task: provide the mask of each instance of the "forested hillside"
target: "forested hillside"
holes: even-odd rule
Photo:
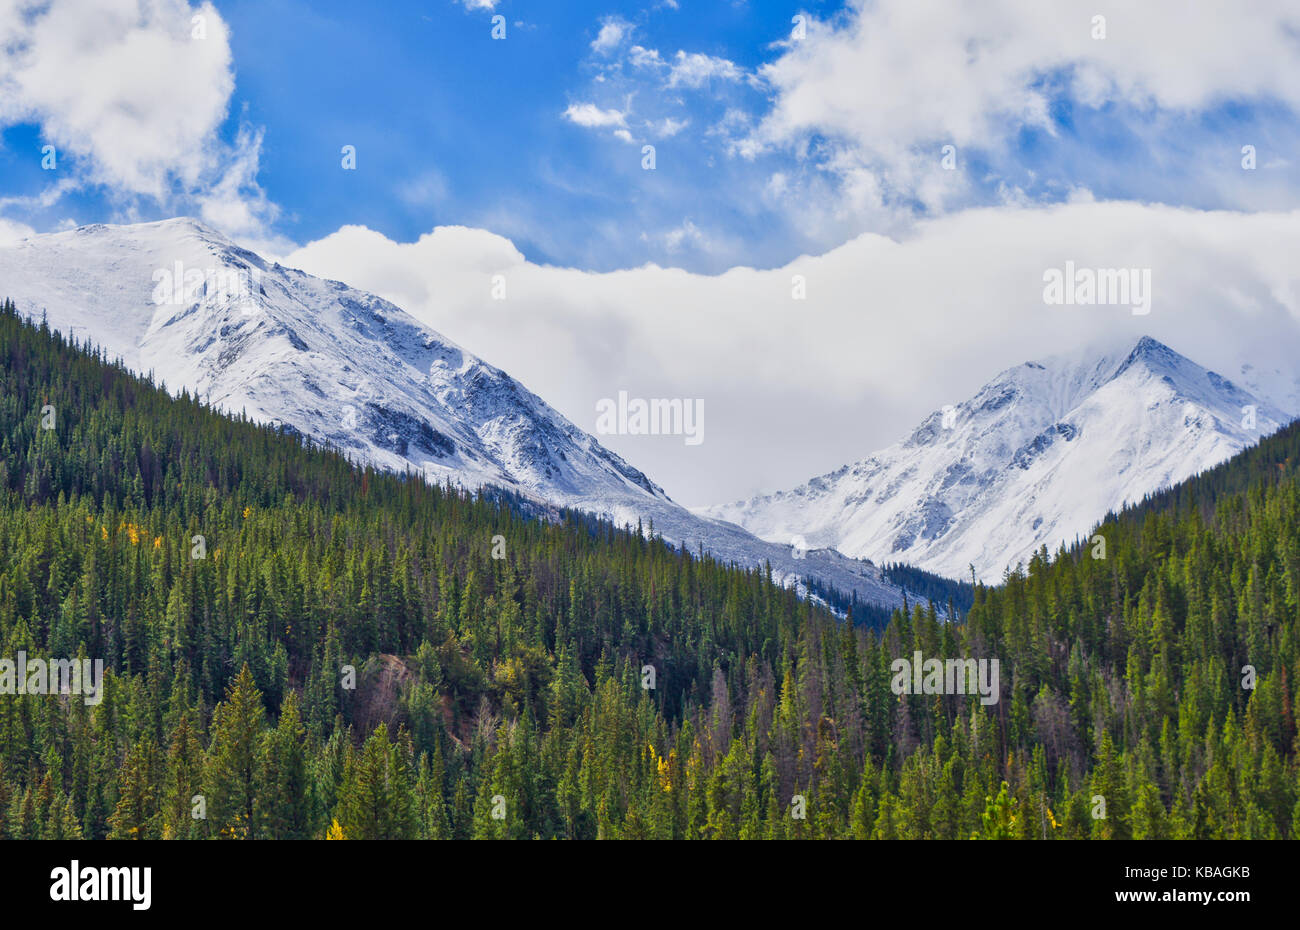
[[[1049,561],[1045,552],[999,589],[978,587],[962,625],[944,624],[922,607],[895,614],[882,634],[847,623],[763,578],[573,514],[551,523],[521,515],[508,498],[477,499],[395,475],[354,469],[339,455],[175,397],[5,309],[0,328],[0,657],[101,657],[108,669],[98,704],[74,695],[0,694],[0,835],[13,838],[717,838],[1288,837],[1298,832],[1295,712],[1300,544],[1300,429],[1283,430],[1234,478],[1108,520],[1104,560],[1092,544]],[[998,658],[1001,700],[985,706],[977,695],[895,695],[890,662],[918,651],[928,657]]]

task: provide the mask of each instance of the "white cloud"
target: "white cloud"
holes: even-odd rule
[[[36,233],[32,228],[21,223],[0,217],[0,243],[6,243],[32,236]]]
[[[183,0],[18,0],[0,20],[0,127],[32,121],[63,156],[73,155],[82,181],[106,186],[119,195],[150,197],[165,203],[179,190],[185,195],[208,189],[200,209],[214,221],[228,221],[230,232],[246,232],[264,217],[267,204],[255,185],[259,133],[244,133],[232,149],[218,139],[234,84],[228,27],[209,2],[193,7]],[[239,204],[215,204],[213,196],[241,199]]]
[[[232,154],[219,177],[196,196],[200,217],[207,223],[233,236],[244,235],[264,235],[268,220],[278,215],[278,208],[269,201],[257,182],[263,131],[241,126]]]
[[[11,49],[0,62],[0,78],[5,90],[0,118],[9,123],[34,118],[56,147],[93,160],[94,179],[124,191],[162,197],[170,174],[193,185],[212,164],[208,143],[217,124],[224,118],[233,83],[228,35],[224,22],[209,5],[193,14],[206,16],[206,39],[191,39],[191,8],[179,0],[142,5],[134,0],[54,0],[43,14],[36,4],[27,4],[32,23],[11,28],[2,43]]]
[[[660,121],[647,123],[647,128],[660,138],[670,138],[678,134],[690,124],[689,119],[676,119],[669,116]]]
[[[602,25],[596,38],[590,45],[593,51],[602,54],[606,54],[620,45],[632,28],[628,23],[616,17],[607,17],[602,21]]]
[[[570,104],[563,114],[564,118],[577,125],[590,128],[626,127],[626,116],[620,111],[613,109],[604,110],[592,103]]]
[[[1300,8],[1288,0],[1259,0],[1246,14],[1236,0],[1209,0],[1191,5],[1177,0],[1154,0],[1112,8],[1103,39],[1093,39],[1093,16],[1108,12],[1089,0],[1043,3],[1038,0],[1000,0],[959,6],[940,0],[851,0],[851,13],[839,29],[813,21],[805,40],[783,42],[784,55],[759,71],[776,96],[774,104],[753,135],[745,155],[773,146],[800,146],[812,137],[830,137],[843,146],[830,148],[850,171],[871,171],[880,183],[909,195],[921,191],[934,174],[916,161],[935,162],[939,144],[996,148],[1009,143],[1023,126],[1055,130],[1048,106],[1050,87],[1062,88],[1087,107],[1111,101],[1177,113],[1195,112],[1228,100],[1276,99],[1294,108],[1300,106]]]
[[[665,237],[665,245],[669,252],[679,251],[684,245],[689,244],[693,246],[707,246],[708,240],[702,232],[690,219],[685,219],[682,225],[670,231]]]
[[[668,87],[685,87],[697,89],[714,80],[729,82],[736,82],[744,79],[744,71],[732,62],[726,59],[699,53],[688,53],[679,49],[676,55],[667,80]]]
[[[1244,214],[1084,201],[1047,208],[1002,207],[961,212],[922,222],[904,239],[865,234],[829,252],[770,270],[738,268],[714,277],[652,266],[603,274],[529,263],[508,240],[477,229],[441,228],[411,244],[397,244],[365,228],[348,227],[291,255],[285,262],[380,293],[513,375],[587,430],[594,428],[594,401],[622,388],[641,396],[704,398],[710,411],[710,441],[691,450],[634,437],[605,437],[613,447],[687,504],[714,502],[791,484],[869,454],[900,437],[933,409],[964,399],[1002,368],[1094,340],[1134,339],[1146,332],[1231,379],[1243,363],[1294,375],[1294,358],[1300,355],[1300,268],[1294,263],[1294,243],[1300,240],[1300,213]],[[1154,292],[1150,316],[1134,316],[1124,307],[1048,307],[1042,300],[1042,273],[1068,259],[1083,267],[1150,267]],[[508,301],[488,301],[491,276],[500,273],[509,281]],[[807,300],[791,299],[791,277],[806,276]],[[683,223],[680,246],[693,237]]]
[[[0,197],[0,210],[15,207],[25,210],[44,209],[52,206],[60,200],[65,194],[78,188],[82,183],[79,179],[69,174],[64,175],[35,194],[14,196]]]
[[[629,50],[628,57],[629,62],[635,67],[642,68],[660,68],[666,65],[657,49],[648,49],[637,44]]]
[[[459,0],[467,11],[474,11],[481,10],[490,11],[494,10],[499,0]]]

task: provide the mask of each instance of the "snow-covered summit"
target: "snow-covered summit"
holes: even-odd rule
[[[709,515],[736,522],[764,538],[778,540],[801,534],[810,544],[881,562],[906,562],[951,577],[968,577],[971,564],[981,578],[998,581],[1004,569],[1026,561],[1042,544],[1052,550],[1087,533],[1107,512],[1219,463],[1290,420],[1286,414],[1148,336],[1122,346],[1086,350],[1025,363],[1002,372],[966,402],[928,416],[908,437],[879,453],[788,490],[702,510]]]
[[[268,263],[191,219],[125,226],[92,226],[30,239],[0,251],[0,287],[78,339],[88,335],[135,370],[149,372],[172,388],[187,387],[222,408],[264,421],[277,420],[319,440],[329,440],[357,459],[392,468],[418,467],[431,476],[469,485],[495,483],[530,492],[621,493],[630,486],[655,498],[666,497],[648,478],[556,413],[509,376],[424,327],[394,305],[341,284]]]

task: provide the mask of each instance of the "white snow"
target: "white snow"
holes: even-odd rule
[[[980,579],[997,582],[1005,569],[1027,562],[1041,545],[1054,556],[1059,545],[1085,536],[1109,512],[1215,465],[1290,421],[1289,415],[1150,338],[1116,348],[1080,351],[1008,369],[957,408],[950,428],[944,428],[942,411],[929,415],[908,438],[874,455],[792,489],[699,511],[740,524],[765,539],[786,540],[800,534],[811,544],[882,563],[902,561],[953,578],[969,577],[972,564]],[[1244,426],[1248,405],[1256,406],[1254,429]]]

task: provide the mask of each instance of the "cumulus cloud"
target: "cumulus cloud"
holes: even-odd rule
[[[755,77],[728,59],[703,53],[679,50],[669,59],[665,59],[658,49],[635,45],[627,51],[627,62],[635,69],[647,70],[659,75],[668,88],[700,89],[713,82],[725,82],[736,83],[749,80]]]
[[[1002,0],[959,6],[937,0],[850,0],[850,12],[838,26],[812,21],[805,39],[783,42],[784,54],[759,70],[775,101],[739,153],[749,155],[773,146],[807,146],[810,138],[835,140],[812,154],[849,177],[871,172],[876,184],[939,207],[944,201],[934,173],[941,143],[997,149],[1011,143],[1022,128],[1057,131],[1051,110],[1053,95],[1060,94],[1088,108],[1117,102],[1143,112],[1193,113],[1230,101],[1273,100],[1295,109],[1300,105],[1300,8],[1287,0],[1259,0],[1247,13],[1233,0],[1188,4],[1175,0],[1155,0],[1115,9],[1104,22],[1094,18],[1107,12],[1084,0],[1046,4],[1032,0]]]
[[[670,138],[678,134],[690,124],[690,119],[675,119],[671,117],[666,117],[660,121],[647,123],[647,128],[660,138]]]
[[[81,181],[106,186],[119,195],[149,197],[163,203],[176,195],[208,191],[199,202],[200,213],[236,233],[248,232],[264,218],[268,207],[255,182],[260,133],[243,132],[233,147],[218,138],[234,86],[228,27],[210,2],[194,6],[182,0],[18,0],[0,22],[0,127],[27,122],[39,124],[43,135],[65,156],[74,156]]]
[[[666,65],[657,49],[648,49],[637,44],[628,51],[628,61],[636,68],[660,68]]]
[[[596,39],[591,42],[590,47],[597,53],[606,54],[619,46],[632,28],[628,23],[616,17],[607,17],[603,21]]]
[[[714,80],[729,82],[740,81],[744,76],[744,71],[733,62],[723,58],[700,53],[688,53],[680,49],[676,54],[667,81],[668,87],[684,87],[697,89]]]
[[[1176,110],[1200,109],[1225,100],[1270,97],[1300,106],[1300,56],[1296,55],[1300,10],[1284,0],[1256,3],[1248,17],[1233,0],[1212,0],[1192,5],[1172,0],[1152,0],[1109,17],[1103,38],[1094,38],[1096,4],[1075,0],[1049,5],[1027,0],[1003,0],[955,9],[940,0],[851,0],[856,13],[841,30],[812,30],[805,41],[790,43],[783,57],[761,69],[779,98],[762,131],[780,139],[807,130],[832,131],[869,148],[884,136],[904,145],[941,138],[960,144],[981,141],[1008,127],[1048,124],[1045,80],[1059,78],[1085,106],[1118,100]]]
[[[478,230],[442,227],[412,243],[399,244],[365,228],[348,227],[287,257],[285,262],[380,293],[487,360],[506,369],[584,428],[594,429],[594,401],[625,388],[632,396],[704,398],[710,422],[709,442],[693,449],[644,437],[603,437],[688,505],[715,502],[794,483],[864,456],[898,439],[930,411],[966,398],[1004,367],[1087,343],[1153,336],[1231,379],[1248,363],[1279,399],[1296,388],[1293,359],[1300,353],[1300,271],[1294,263],[1294,243],[1300,240],[1300,213],[1246,214],[1082,201],[1053,207],[999,207],[959,212],[920,223],[904,238],[865,234],[825,254],[766,271],[738,267],[716,277],[651,266],[603,274],[532,264],[506,239]],[[1043,274],[1070,259],[1079,267],[1150,267],[1154,294],[1149,316],[1134,316],[1126,307],[1050,307],[1043,301]],[[508,300],[490,300],[491,277],[506,275]],[[792,299],[793,276],[804,276],[807,299]],[[684,223],[680,245],[692,239]]]
[[[577,125],[588,128],[626,127],[626,115],[617,109],[602,109],[592,103],[570,104],[564,112],[564,118]]]

